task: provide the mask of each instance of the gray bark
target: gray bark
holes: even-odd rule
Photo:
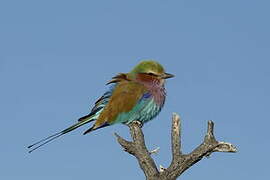
[[[125,151],[134,156],[135,156],[139,164],[145,175],[147,180],[175,180],[186,170],[199,161],[204,157],[209,157],[211,153],[216,152],[237,152],[236,147],[230,143],[217,141],[214,136],[214,124],[212,121],[208,121],[208,125],[207,132],[202,143],[189,154],[183,154],[181,151],[181,121],[179,116],[174,112],[172,119],[171,139],[172,155],[172,160],[170,165],[167,169],[162,167],[158,170],[157,166],[151,156],[155,151],[149,152],[145,144],[144,135],[141,128],[141,124],[137,122],[132,123],[129,125],[130,131],[131,136],[133,141],[128,141],[123,138],[115,133],[118,143],[123,147]]]

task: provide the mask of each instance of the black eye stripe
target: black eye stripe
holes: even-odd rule
[[[155,77],[160,76],[156,74],[151,72],[150,72],[143,72],[139,74],[142,74],[152,76],[157,76]]]
[[[149,72],[151,73],[147,73],[148,75],[157,76],[156,74]]]

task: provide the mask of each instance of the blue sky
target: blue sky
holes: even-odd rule
[[[31,154],[27,153],[26,146],[39,139],[63,129],[75,122],[81,116],[87,114],[91,106],[106,89],[105,83],[118,72],[127,72],[142,59],[156,59],[165,67],[168,72],[176,75],[175,79],[170,79],[166,85],[168,94],[167,101],[163,110],[158,117],[143,128],[149,149],[160,147],[159,154],[153,156],[157,164],[167,167],[171,161],[170,146],[170,136],[171,116],[174,111],[182,116],[183,151],[188,153],[202,141],[208,120],[214,120],[217,139],[235,144],[239,150],[238,154],[218,153],[213,154],[210,159],[204,159],[182,174],[182,180],[211,179],[224,180],[230,178],[251,180],[252,179],[269,179],[269,139],[270,63],[270,46],[269,1],[234,0],[220,1],[209,0],[201,1],[154,0],[142,1],[119,0],[109,1],[31,1],[1,0],[0,5],[0,116],[1,120],[0,135],[1,146],[0,151],[0,178],[6,180],[63,179],[67,180],[80,179],[107,179],[130,180],[145,179],[134,158],[121,150],[112,133],[117,132],[124,137],[129,137],[128,127],[117,125],[97,131],[85,136],[81,134],[87,127],[79,129]]]

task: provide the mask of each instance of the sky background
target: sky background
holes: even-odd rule
[[[11,180],[63,180],[111,179],[124,180],[136,180],[145,178],[135,158],[122,151],[113,134],[115,131],[124,137],[129,138],[128,128],[122,125],[117,125],[97,131],[85,136],[81,133],[91,125],[77,130],[31,154],[27,154],[27,146],[40,139],[65,128],[77,121],[78,118],[88,113],[93,104],[107,89],[105,83],[118,72],[129,72],[141,59],[154,59],[163,64],[167,72],[175,74],[175,78],[169,80],[166,84],[168,95],[165,107],[157,118],[145,125],[143,129],[149,149],[160,147],[160,152],[153,156],[157,165],[168,167],[171,160],[170,143],[170,129],[172,112],[178,112],[182,118],[183,152],[188,153],[202,142],[206,130],[207,120],[213,120],[215,124],[215,133],[218,140],[230,142],[236,145],[239,150],[237,154],[223,153],[213,153],[210,159],[203,159],[180,176],[182,180],[215,179],[223,180],[228,179],[269,179],[270,145],[269,141],[270,73],[270,10],[270,2],[266,0],[228,0],[224,1],[208,0],[156,0],[72,1],[0,0],[0,7],[0,144],[0,179]]]

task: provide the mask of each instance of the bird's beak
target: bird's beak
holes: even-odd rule
[[[173,74],[165,73],[162,75],[163,80],[164,79],[166,79],[174,77],[174,75]]]

